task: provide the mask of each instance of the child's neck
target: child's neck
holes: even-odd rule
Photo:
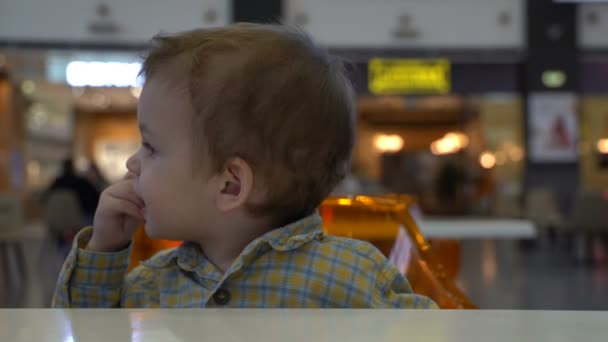
[[[229,224],[225,224],[215,227],[214,232],[216,232],[213,237],[207,237],[196,242],[205,256],[220,272],[224,273],[229,270],[236,258],[240,255],[247,245],[260,236],[272,229],[267,220],[257,220],[249,219],[247,220],[238,220]]]

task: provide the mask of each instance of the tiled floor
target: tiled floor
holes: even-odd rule
[[[459,282],[466,293],[483,309],[581,310],[608,310],[608,265],[599,263],[592,265],[575,262],[568,249],[563,247],[559,248],[549,243],[547,239],[543,239],[532,246],[523,247],[521,243],[514,241],[467,241],[462,243],[462,267]]]
[[[548,309],[571,310],[608,310],[608,265],[600,266],[592,266],[576,264],[564,249],[552,248],[546,240],[541,241],[531,248],[524,248],[516,241],[469,241],[462,242],[462,260],[460,277],[458,281],[468,295],[483,309]],[[28,274],[26,283],[7,290],[3,276],[5,269],[0,269],[0,307],[45,307],[49,305],[55,279],[60,267],[60,255],[46,242],[32,240],[23,245],[28,252],[27,265],[32,272]],[[21,298],[15,288],[24,289],[25,295]],[[15,267],[15,260],[10,260],[11,267]],[[3,268],[5,263],[0,263]]]

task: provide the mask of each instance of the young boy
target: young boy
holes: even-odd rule
[[[280,26],[240,24],[223,28],[193,31],[174,36],[156,38],[142,69],[146,81],[137,110],[143,145],[127,162],[128,173],[125,179],[111,186],[102,194],[92,228],[86,228],[79,233],[59,278],[53,305],[57,307],[258,307],[425,308],[436,307],[430,299],[413,294],[406,278],[372,246],[361,241],[324,235],[316,208],[342,178],[347,170],[354,139],[354,105],[352,89],[339,64],[301,32]],[[143,222],[149,237],[187,241],[176,249],[161,252],[126,275],[132,235]]]

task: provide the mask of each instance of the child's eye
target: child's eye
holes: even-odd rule
[[[142,145],[144,149],[145,149],[149,156],[153,155],[156,151],[150,144],[146,142],[142,142]]]

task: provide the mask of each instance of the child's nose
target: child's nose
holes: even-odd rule
[[[139,176],[140,172],[140,164],[139,159],[136,153],[129,158],[126,163],[126,166],[129,171],[137,176]]]

